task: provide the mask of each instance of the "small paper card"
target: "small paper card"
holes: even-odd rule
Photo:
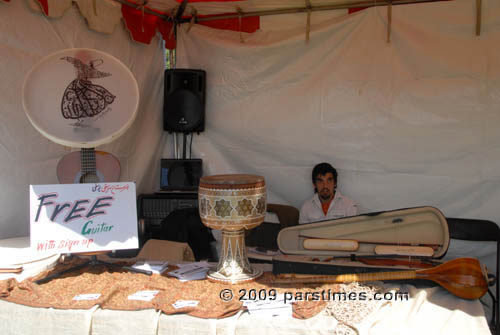
[[[168,261],[139,261],[132,265],[132,268],[144,270],[154,272],[152,273],[160,274],[165,271],[168,267]]]
[[[191,300],[179,300],[172,304],[172,306],[176,309],[178,309],[188,307],[196,307],[199,303],[199,301]]]
[[[88,294],[82,294],[75,296],[72,300],[80,301],[87,300],[94,300],[98,299],[101,295],[100,293],[92,293]]]
[[[150,301],[160,292],[157,290],[146,290],[142,291],[139,291],[133,294],[128,296],[128,300],[135,300],[146,301]]]
[[[243,304],[247,308],[249,313],[267,316],[286,317],[292,317],[292,303],[291,299],[285,302],[284,294],[278,294],[276,298],[273,301],[270,296],[266,300],[244,301]]]
[[[207,262],[198,262],[181,264],[177,264],[179,267],[179,269],[169,272],[169,275],[176,277],[181,281],[185,281],[196,280],[204,279],[208,270],[210,266]]]

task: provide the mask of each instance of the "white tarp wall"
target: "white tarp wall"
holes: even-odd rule
[[[339,171],[339,189],[358,203],[361,213],[425,205],[435,206],[451,217],[490,219],[500,223],[500,131],[500,6],[496,0],[483,1],[482,33],[475,37],[475,0],[456,1],[393,7],[391,43],[387,44],[387,11],[385,7],[372,8],[349,15],[336,15],[332,12],[330,20],[324,20],[325,14],[313,13],[309,45],[305,44],[305,14],[265,17],[262,23],[263,29],[253,34],[243,34],[243,44],[238,32],[222,31],[195,25],[188,34],[184,26],[179,32],[176,68],[199,68],[207,71],[206,132],[194,137],[193,156],[204,159],[204,175],[218,173],[253,173],[266,176],[270,202],[290,204],[298,207],[312,194],[311,169],[317,162],[331,162]],[[271,24],[274,18],[284,23],[289,17],[289,24]]]
[[[185,25],[179,31],[177,67],[201,68],[207,71],[206,131],[194,137],[193,156],[204,159],[205,175],[219,173],[255,173],[265,176],[269,186],[269,201],[298,206],[312,194],[310,171],[315,162],[328,161],[339,169],[339,189],[359,203],[360,213],[423,205],[436,206],[448,216],[490,219],[500,223],[500,214],[495,210],[500,199],[500,137],[498,133],[500,96],[500,5],[494,0],[483,1],[482,34],[475,37],[475,1],[458,1],[393,7],[391,44],[386,43],[386,7],[373,8],[349,15],[342,11],[312,13],[311,39],[308,45],[304,44],[306,14],[262,17],[261,31],[243,35],[245,43],[240,43],[240,34],[195,25],[187,35]],[[138,182],[138,194],[158,189],[159,156],[171,157],[171,145],[162,129],[163,79],[163,56],[158,37],[148,46],[132,42],[124,28],[118,27],[111,36],[90,31],[76,9],[72,7],[61,19],[48,19],[31,11],[24,0],[0,5],[0,238],[29,234],[27,185],[57,183],[55,170],[58,160],[70,150],[47,140],[34,129],[25,116],[21,103],[21,88],[25,75],[38,60],[52,52],[71,47],[95,48],[117,57],[131,69],[139,84],[141,101],[138,117],[129,131],[115,142],[99,148],[119,156],[122,166],[122,180]]]
[[[141,98],[137,117],[131,128],[117,140],[96,149],[111,152],[120,159],[122,173],[121,181],[133,181],[137,183],[137,193],[151,191],[152,185],[158,183],[154,174],[159,168],[160,146],[166,139],[162,126],[163,86],[164,56],[161,40],[157,38],[149,45],[138,44],[131,40],[126,29],[119,27],[110,35],[90,31],[83,17],[74,6],[67,11],[61,19],[49,19],[30,10],[26,1],[13,1],[6,3],[0,2],[0,238],[29,235],[29,184],[57,184],[56,165],[63,155],[75,149],[66,148],[50,141],[37,132],[26,117],[22,106],[21,91],[24,78],[30,69],[42,58],[54,52],[68,48],[93,48],[111,54],[129,67],[138,82]]]

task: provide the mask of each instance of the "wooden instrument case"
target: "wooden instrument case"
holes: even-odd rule
[[[426,262],[431,266],[436,265],[436,261],[446,253],[450,241],[447,222],[444,216],[437,208],[426,206],[366,214],[338,219],[317,222],[290,227],[281,230],[277,239],[278,246],[285,255],[273,257],[273,273],[278,274],[282,273],[327,274],[356,273],[422,268]],[[334,245],[333,250],[321,250],[321,245],[326,244]],[[380,264],[373,265],[374,261],[368,261],[374,258],[381,259]],[[389,249],[389,254],[381,255],[385,249]],[[418,255],[401,255],[401,253],[415,253]],[[405,262],[409,264],[395,264]]]

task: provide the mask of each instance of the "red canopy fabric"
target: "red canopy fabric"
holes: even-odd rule
[[[240,31],[248,33],[252,33],[260,28],[260,16],[253,16],[251,17],[242,17],[240,23],[240,19],[236,18],[205,21],[199,22],[199,24],[207,26],[218,29],[237,31]],[[219,15],[236,14],[234,13],[224,13],[226,14],[206,15],[199,15],[200,18],[205,17],[215,17]]]
[[[36,0],[40,3],[41,7],[47,17],[49,15],[49,11],[48,0]]]
[[[126,4],[122,4],[121,8],[122,16],[133,40],[142,43],[149,44],[158,30],[165,41],[165,46],[169,49],[175,49],[176,45],[175,37],[173,33],[173,23],[163,19],[156,15],[147,12],[142,8],[146,8],[149,10],[168,17],[172,13],[161,12],[146,6],[141,7],[142,4],[131,0],[125,0],[134,6],[130,6]],[[260,17],[257,16],[253,17],[247,17],[215,20],[199,22],[199,24],[218,29],[237,31],[252,33],[260,28]],[[37,0],[41,9],[45,15],[50,17],[50,0]],[[200,15],[197,17],[213,17],[219,15],[236,14],[238,13],[224,13],[226,14],[206,15]],[[212,2],[215,0],[189,0],[189,2]],[[240,0],[216,0],[219,1],[242,1]],[[191,19],[190,15],[183,18]],[[175,0],[179,3],[183,0]],[[11,0],[2,0],[8,2]],[[135,8],[138,4],[139,8]]]
[[[188,3],[201,2],[225,2],[240,1],[244,1],[242,0],[188,0]],[[184,1],[182,0],[176,0],[177,2],[181,3]]]
[[[130,32],[133,39],[138,42],[149,44],[156,33],[156,29],[159,21],[159,17],[152,14],[147,13],[142,10],[131,7],[126,5],[122,5],[122,15],[127,27]]]

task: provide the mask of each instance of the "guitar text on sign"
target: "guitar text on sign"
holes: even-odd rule
[[[91,226],[93,225],[93,221],[89,221],[84,224],[84,225],[82,229],[82,235],[87,235],[99,233],[104,232],[108,232],[112,230],[113,226],[114,225],[109,225],[105,223],[97,224],[95,226]]]

